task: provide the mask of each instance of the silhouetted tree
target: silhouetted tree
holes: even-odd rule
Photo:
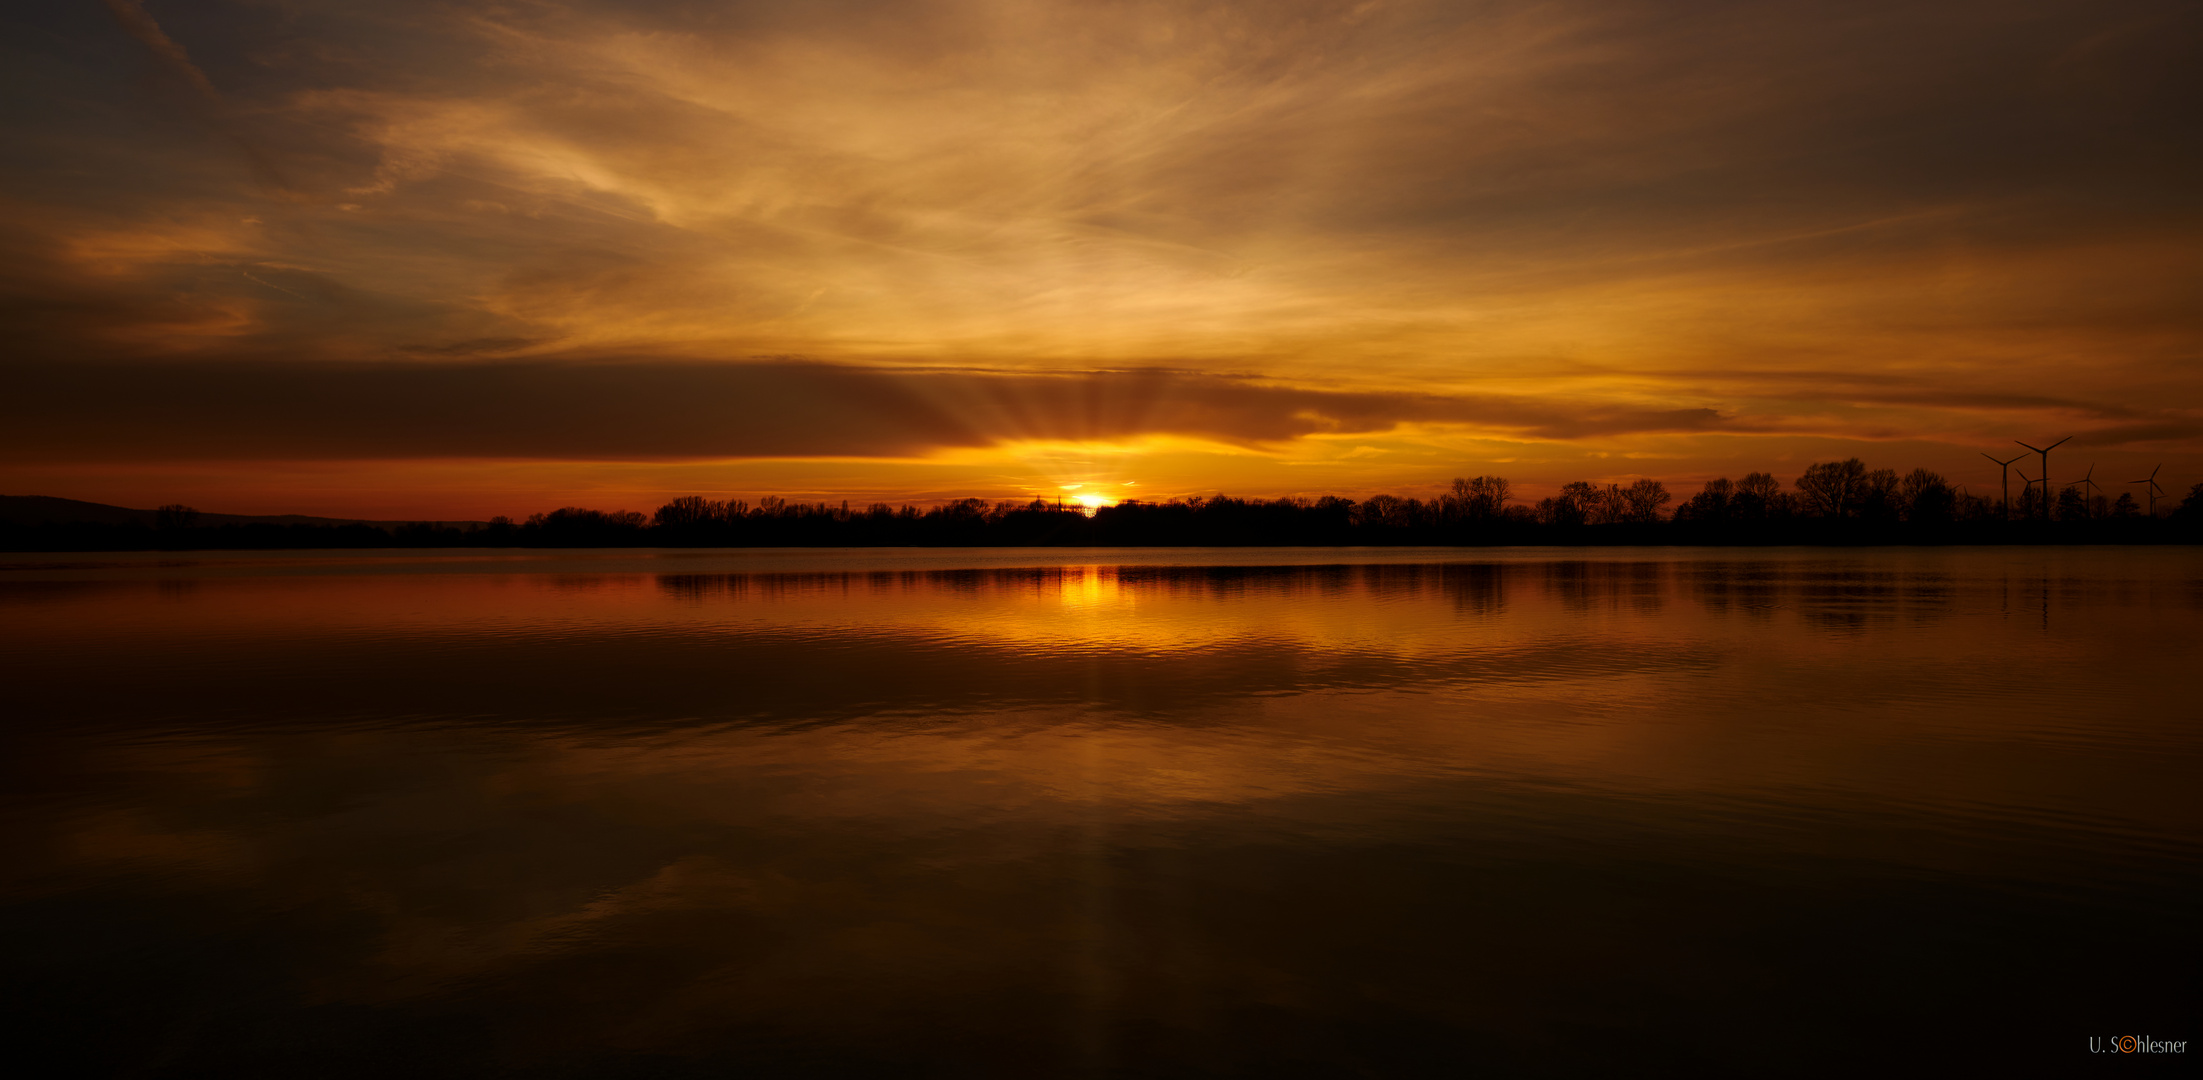
[[[1903,480],[1899,488],[1899,500],[1903,519],[1914,524],[1927,525],[1939,525],[1948,523],[1953,519],[1956,506],[1956,494],[1941,475],[1924,468],[1914,468]]]
[[[740,499],[675,498],[651,514],[564,507],[517,523],[502,515],[480,528],[456,529],[439,523],[318,525],[236,524],[202,527],[196,511],[177,503],[160,507],[153,524],[32,525],[0,519],[0,550],[116,550],[152,547],[350,547],[714,545],[927,545],[1565,543],[1944,542],[2143,542],[2203,539],[2203,484],[2194,485],[2168,519],[2149,519],[2131,492],[2111,501],[2070,487],[2058,495],[2054,519],[2018,529],[2008,526],[1997,504],[1956,489],[1931,470],[1868,469],[1859,459],[1810,465],[1792,495],[1768,472],[1708,480],[1663,523],[1671,497],[1661,482],[1646,477],[1626,486],[1575,481],[1533,506],[1510,505],[1511,485],[1502,477],[1459,478],[1431,501],[1380,493],[1360,502],[1335,496],[1247,499],[1218,494],[1151,503],[1132,500],[1088,514],[1047,499],[1005,500],[961,499],[927,509],[878,503],[853,511],[848,502],[792,503],[779,496],[763,496],[754,507]],[[2023,513],[2039,510],[2044,488],[2039,483],[2022,486]]]
[[[2184,522],[2192,525],[2203,521],[2203,482],[2198,482],[2192,486],[2182,501],[2172,514]]]
[[[2060,491],[2057,502],[2057,516],[2060,521],[2080,521],[2089,519],[2087,501],[2075,488],[2067,487]]]
[[[2030,521],[2042,516],[2044,503],[2042,486],[2038,483],[2029,482],[2023,485],[2015,510],[2017,519],[2021,521]]]
[[[554,511],[532,515],[523,526],[523,532],[549,546],[615,546],[640,542],[647,519],[641,513],[626,511],[608,512],[575,507],[565,507]]]
[[[1641,478],[1628,487],[1619,489],[1620,501],[1624,507],[1622,517],[1631,523],[1648,524],[1660,521],[1663,507],[1673,498],[1659,481],[1646,478]]]
[[[1896,521],[1903,511],[1900,493],[1902,481],[1893,469],[1869,470],[1861,477],[1858,492],[1857,516],[1862,520],[1879,523]]]
[[[1540,501],[1537,512],[1539,523],[1552,527],[1570,529],[1585,525],[1593,519],[1602,494],[1596,487],[1588,482],[1578,481],[1564,485],[1557,495]]]
[[[1449,491],[1440,501],[1445,518],[1477,524],[1490,524],[1503,518],[1511,495],[1511,486],[1506,479],[1495,476],[1481,476],[1471,479],[1455,478]]]
[[[678,530],[697,530],[721,523],[726,517],[725,503],[711,501],[699,496],[684,496],[676,499],[658,508],[653,517],[653,523],[658,528]]]
[[[1734,485],[1726,478],[1705,481],[1701,491],[1679,505],[1674,514],[1674,521],[1716,526],[1729,520],[1729,507],[1734,495]]]
[[[1409,500],[1387,494],[1378,494],[1362,501],[1359,510],[1359,523],[1366,527],[1385,529],[1405,528],[1413,523],[1409,511]]]
[[[1783,492],[1779,481],[1769,473],[1751,472],[1738,481],[1730,498],[1728,510],[1732,520],[1757,523],[1789,517],[1790,497]]]
[[[1846,520],[1856,515],[1861,503],[1867,472],[1864,462],[1856,457],[1840,462],[1812,463],[1795,482],[1805,512],[1814,516]]]

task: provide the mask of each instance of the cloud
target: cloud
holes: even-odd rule
[[[189,84],[211,101],[221,97],[203,71],[193,63],[184,49],[166,33],[137,0],[104,0],[105,5],[127,33],[144,45]]]
[[[549,343],[546,339],[505,336],[501,337],[483,337],[437,344],[411,343],[399,346],[399,352],[415,355],[444,358],[509,353],[517,352]]]
[[[1483,431],[1635,452],[1653,435],[1701,433],[1966,441],[2022,420],[2180,435],[2201,407],[2203,228],[2192,195],[2203,183],[2203,28],[2195,7],[2170,0],[1747,3],[1147,2],[542,3],[466,8],[426,3],[160,6],[115,0],[10,11],[0,52],[39,98],[0,112],[13,153],[0,176],[0,360],[105,436],[72,436],[47,419],[0,440],[12,452],[282,456],[447,451],[487,455],[905,455],[1008,441],[1177,435],[1269,448],[1328,433]],[[221,423],[179,428],[144,405],[152,441],[100,416],[135,400],[50,367],[86,358],[112,383],[154,385]],[[558,357],[811,356],[817,365],[553,362]],[[156,92],[128,76],[147,52],[194,89]],[[705,404],[730,396],[758,414],[729,425]],[[274,415],[283,406],[337,418],[333,426]],[[525,403],[558,424],[498,418]],[[461,402],[475,435],[431,403]]]
[[[709,459],[772,457],[905,457],[1008,442],[1108,442],[1172,435],[1245,445],[1282,442],[1316,435],[1384,432],[1406,424],[1464,425],[1545,439],[1646,432],[1709,431],[1728,426],[1715,411],[1588,403],[1565,407],[1533,399],[1323,390],[1190,371],[1148,370],[1048,374],[963,370],[913,371],[810,363],[546,362],[479,363],[241,363],[41,364],[0,370],[0,452],[16,460],[332,458]]]

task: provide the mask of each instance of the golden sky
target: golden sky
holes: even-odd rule
[[[225,511],[453,518],[580,504],[647,509],[675,494],[929,500],[1099,491],[1110,496],[1428,493],[1456,474],[1500,473],[1530,496],[1572,479],[1696,481],[1854,454],[1885,466],[1931,465],[1984,492],[2013,444],[2075,434],[2053,469],[2123,482],[2162,460],[2175,491],[2203,470],[2203,17],[2188,3],[1609,3],[563,2],[338,4],[305,0],[104,0],[7,14],[0,263],[0,491]]]

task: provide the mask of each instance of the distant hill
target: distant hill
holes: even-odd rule
[[[151,527],[155,522],[156,510],[136,509],[56,497],[0,495],[0,523],[19,525],[75,524],[141,525]],[[465,521],[390,521],[290,515],[251,516],[201,512],[195,522],[201,526],[242,525],[249,524],[331,526],[362,524],[383,528],[422,523],[446,527],[466,528],[486,523]]]

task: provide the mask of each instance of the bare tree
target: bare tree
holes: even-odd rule
[[[1360,504],[1359,513],[1361,521],[1364,525],[1380,527],[1400,527],[1410,524],[1408,500],[1388,494],[1380,494],[1369,497]]]
[[[1446,518],[1480,522],[1491,522],[1501,518],[1511,497],[1511,486],[1505,478],[1494,476],[1482,476],[1471,479],[1455,478],[1448,493],[1441,499],[1442,513]]]
[[[1536,510],[1536,520],[1545,525],[1564,528],[1578,527],[1586,523],[1590,516],[1591,506],[1598,493],[1592,485],[1586,482],[1574,482],[1564,486],[1558,494],[1539,501]]]
[[[1677,521],[1685,521],[1703,524],[1719,523],[1728,520],[1730,504],[1734,496],[1735,485],[1725,477],[1706,481],[1701,491],[1679,505],[1674,516]]]
[[[1858,495],[1858,516],[1869,520],[1888,521],[1901,515],[1900,497],[1901,479],[1895,471],[1887,468],[1868,471],[1861,479]]]
[[[1786,514],[1788,500],[1782,491],[1780,482],[1771,474],[1763,472],[1751,472],[1737,482],[1729,501],[1728,513],[1733,520],[1760,521]]]
[[[659,507],[654,516],[654,522],[657,527],[669,529],[693,529],[717,523],[724,518],[726,508],[724,503],[707,500],[699,496],[683,496]]]
[[[1646,478],[1641,478],[1628,487],[1619,489],[1619,502],[1623,505],[1622,514],[1627,521],[1638,523],[1651,523],[1661,520],[1662,508],[1673,498],[1659,481]]]
[[[1806,512],[1819,516],[1842,519],[1855,516],[1859,509],[1867,474],[1866,466],[1861,459],[1851,458],[1841,462],[1810,464],[1796,482]]]
[[[1905,520],[1916,523],[1938,524],[1950,521],[1954,514],[1956,500],[1955,493],[1942,476],[1925,468],[1916,468],[1905,476],[1899,487],[1900,510]]]

